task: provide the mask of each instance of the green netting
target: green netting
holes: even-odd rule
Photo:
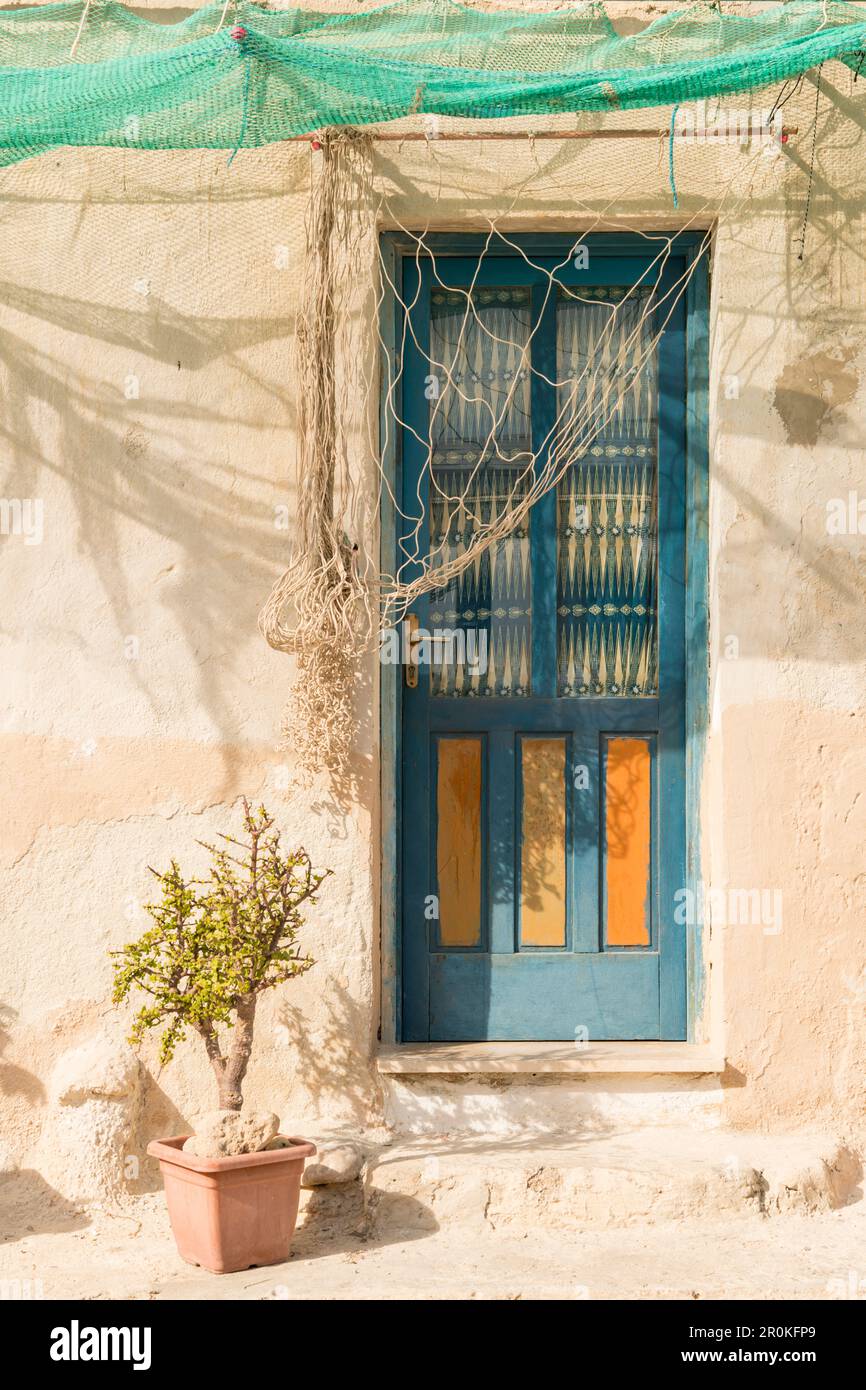
[[[866,17],[855,3],[792,0],[745,18],[700,5],[666,15],[636,34],[619,36],[600,4],[542,13],[472,10],[446,0],[407,0],[360,13],[338,14],[299,9],[272,12],[245,2],[230,7],[226,24],[222,2],[204,7],[177,24],[157,24],[116,3],[95,1],[88,10],[74,57],[70,56],[83,14],[84,3],[47,5],[0,13],[0,164],[59,146],[118,146],[167,149],[256,147],[335,124],[365,125],[418,113],[493,118],[660,106],[755,89],[789,78],[834,57],[858,69],[866,43]]]

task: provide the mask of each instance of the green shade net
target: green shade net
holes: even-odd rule
[[[329,14],[299,9],[271,12],[249,3],[232,6],[222,27],[224,4],[208,5],[175,24],[157,24],[112,1],[90,5],[73,59],[70,54],[82,18],[83,4],[57,4],[0,12],[0,164],[60,146],[119,146],[153,149],[253,148],[335,124],[363,125],[423,113],[484,118],[609,111],[674,104],[758,88],[796,76],[833,57],[858,71],[866,44],[866,14],[854,3],[790,0],[748,17],[723,14],[707,5],[665,15],[634,35],[619,36],[600,4],[543,13],[470,10],[446,0],[405,0],[361,13]],[[247,32],[233,38],[233,25]]]

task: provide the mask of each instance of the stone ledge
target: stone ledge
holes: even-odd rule
[[[381,1047],[376,1060],[379,1073],[388,1074],[427,1075],[493,1074],[502,1075],[534,1074],[565,1075],[578,1074],[719,1074],[726,1068],[722,1051],[705,1044],[648,1041],[595,1043],[583,1048],[563,1042],[501,1042],[409,1044]]]
[[[833,1211],[859,1200],[863,1169],[860,1143],[826,1135],[805,1133],[775,1136],[680,1126],[645,1126],[542,1136],[526,1133],[507,1136],[445,1134],[397,1142],[369,1159],[366,1181],[369,1220],[380,1236],[416,1225],[422,1232],[458,1225],[464,1232],[511,1228],[534,1234],[539,1229],[579,1232],[632,1225],[724,1217],[777,1217]]]

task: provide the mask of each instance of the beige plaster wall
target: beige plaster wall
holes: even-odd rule
[[[312,156],[304,145],[239,154],[229,170],[223,155],[66,151],[4,171],[0,219],[0,495],[43,500],[43,543],[2,536],[4,946],[0,955],[2,1145],[9,1162],[32,1164],[51,1103],[52,1066],[112,1016],[107,951],[146,927],[147,865],[202,863],[194,842],[236,825],[241,794],[267,800],[287,832],[335,872],[307,929],[317,967],[264,1005],[247,1096],[304,1130],[379,1124],[383,1100],[372,1063],[379,1020],[378,720],[373,659],[364,670],[352,797],[291,787],[292,755],[275,740],[291,663],[262,644],[255,615],[290,548],[276,509],[291,502],[294,419],[290,361]],[[604,213],[608,227],[712,225],[711,704],[702,810],[704,875],[714,888],[782,890],[782,931],[768,935],[760,925],[706,926],[706,1033],[727,1047],[721,1111],[727,1123],[765,1127],[860,1123],[866,1082],[866,801],[864,536],[828,537],[826,502],[861,487],[864,402],[864,155],[862,97],[846,70],[830,64],[822,78],[815,176],[805,254],[798,260],[814,85],[785,114],[802,132],[783,157],[758,161],[730,146],[677,149],[678,211],[672,208],[665,142],[379,145],[366,224],[460,227],[579,228]],[[149,1050],[141,1136],[177,1131],[210,1097],[210,1076],[192,1044],[161,1074]],[[371,284],[360,284],[351,308],[373,363]],[[376,473],[358,432],[352,462],[372,507]],[[670,112],[655,112],[621,121],[665,127]]]
[[[277,811],[287,836],[335,871],[334,892],[325,894],[307,933],[317,970],[264,1005],[249,1096],[309,1125],[366,1118],[376,1109],[376,1093],[366,1061],[376,1029],[376,937],[373,734],[368,710],[356,750],[357,801],[339,806],[324,787],[289,795],[291,751],[277,748],[277,732],[291,664],[265,646],[256,630],[256,612],[288,554],[290,535],[276,524],[292,497],[293,404],[289,376],[310,154],[287,146],[247,157],[228,171],[224,154],[136,157],[114,152],[65,153],[9,171],[2,211],[2,496],[43,500],[44,540],[36,546],[10,534],[2,542],[4,612],[3,831],[3,1143],[19,1159],[35,1141],[48,1105],[52,1063],[111,1014],[108,951],[146,928],[147,865],[164,866],[172,854],[192,868],[204,858],[194,841],[238,825],[240,795],[262,799]],[[210,1098],[210,1078],[192,1046],[165,1076],[151,1071],[152,1126],[171,1129]]]

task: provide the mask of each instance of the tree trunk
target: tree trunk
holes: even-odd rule
[[[240,1111],[243,1103],[242,1086],[246,1073],[252,1048],[257,995],[252,994],[245,997],[236,1008],[236,1022],[232,1030],[231,1046],[218,1079],[220,1109]]]
[[[242,1108],[243,1101],[240,1087],[235,1087],[228,1081],[224,1073],[218,1078],[218,1109],[239,1112]]]

